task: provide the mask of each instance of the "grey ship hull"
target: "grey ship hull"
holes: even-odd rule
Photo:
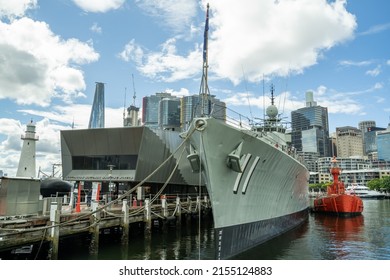
[[[262,138],[256,136],[254,131],[242,130],[230,126],[221,121],[211,118],[204,118],[193,121],[196,127],[197,120],[207,123],[201,128],[196,130],[193,125],[189,131],[194,130],[190,135],[189,150],[198,157],[204,182],[207,188],[212,206],[216,238],[216,259],[222,259],[229,258],[273,238],[301,224],[307,220],[309,203],[308,198],[308,182],[309,174],[306,168],[298,161],[279,148],[272,145]],[[233,152],[239,153],[241,170],[237,171],[233,166],[228,164],[228,157]]]

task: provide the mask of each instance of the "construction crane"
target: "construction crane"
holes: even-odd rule
[[[133,104],[131,105],[135,106],[136,93],[135,89],[134,80],[134,76],[132,73],[132,77],[133,91]]]

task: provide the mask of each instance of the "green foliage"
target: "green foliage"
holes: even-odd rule
[[[390,191],[390,176],[386,176],[388,177],[385,177],[381,179],[382,181],[382,188],[388,191]]]
[[[313,184],[309,184],[309,190],[312,191],[316,191],[316,192],[320,191],[325,192],[327,190],[327,186],[331,184],[330,182],[325,182],[327,183],[319,183]]]
[[[367,183],[368,188],[372,190],[383,190],[390,191],[390,176],[389,176],[378,179],[380,178],[374,179],[372,180]]]
[[[367,183],[367,187],[371,190],[380,190],[382,185],[382,179],[377,178],[372,180]]]

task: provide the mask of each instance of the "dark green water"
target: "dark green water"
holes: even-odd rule
[[[310,214],[308,221],[301,226],[279,237],[235,257],[235,259],[260,260],[385,260],[390,259],[390,199],[384,200],[364,200],[364,208],[363,215],[351,218],[344,218],[314,214]],[[180,227],[168,227],[165,231],[159,230],[153,231],[150,237],[145,236],[141,230],[132,229],[128,246],[121,245],[120,232],[101,235],[98,255],[89,255],[89,241],[87,236],[82,236],[61,241],[59,251],[59,259],[64,260],[126,260],[182,260],[195,259],[209,260],[214,259],[214,235],[212,219],[207,219],[201,223],[199,235],[199,227],[197,218],[188,223],[183,222]],[[38,258],[44,258],[45,254],[43,247]]]

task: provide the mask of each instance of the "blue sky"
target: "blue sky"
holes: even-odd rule
[[[37,166],[48,174],[52,169],[52,164],[60,162],[60,130],[69,129],[74,121],[75,128],[87,128],[96,82],[104,82],[106,97],[106,127],[121,126],[125,100],[128,107],[133,101],[133,74],[136,97],[135,104],[141,107],[143,97],[159,92],[168,92],[180,96],[198,93],[201,77],[203,33],[206,3],[210,3],[209,64],[209,85],[211,93],[227,103],[228,107],[249,117],[261,117],[269,99],[264,98],[263,84],[267,95],[271,83],[275,84],[276,102],[280,111],[290,120],[290,111],[305,106],[305,91],[312,90],[317,104],[328,108],[331,133],[336,127],[349,125],[357,127],[360,120],[375,120],[378,127],[387,127],[390,119],[390,53],[390,31],[389,0],[360,1],[290,0],[223,0],[131,0],[0,0],[0,169],[11,176],[15,175],[21,148],[20,136],[31,119],[36,123],[40,140],[37,144]]]

